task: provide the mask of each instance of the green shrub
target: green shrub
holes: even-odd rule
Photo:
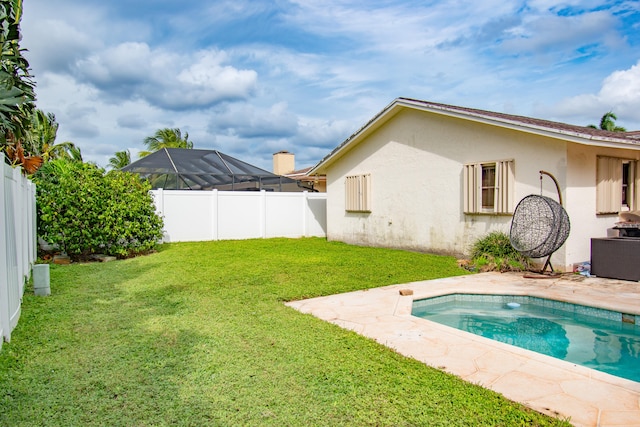
[[[505,233],[496,231],[489,234],[484,237],[477,240],[472,247],[471,256],[471,265],[475,270],[484,271],[490,271],[494,270],[505,271],[520,271],[530,269],[530,263],[529,259],[523,256],[511,245],[509,237]]]
[[[149,192],[150,186],[133,174],[115,171],[105,174],[103,170],[91,164],[60,159],[46,163],[33,177],[36,186],[38,233],[41,238],[65,252],[74,259],[82,259],[97,253],[122,257],[130,256],[152,250],[162,235],[162,220],[156,215],[153,201]]]

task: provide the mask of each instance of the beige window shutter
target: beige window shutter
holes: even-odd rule
[[[596,211],[599,214],[612,213],[619,213],[622,201],[622,160],[615,158],[599,156],[597,159],[596,182]]]
[[[372,209],[371,191],[372,187],[372,179],[371,174],[368,174],[364,176],[364,209],[367,211],[371,211]]]
[[[345,209],[349,211],[350,210],[354,210],[357,205],[356,197],[357,191],[357,177],[353,176],[347,176],[345,182]]]
[[[514,191],[513,190],[515,177],[514,176],[514,161],[501,161],[496,163],[496,194],[495,213],[508,213],[512,212],[513,206]]]
[[[465,213],[477,213],[480,204],[481,188],[481,175],[479,179],[477,175],[481,174],[481,167],[476,164],[469,164],[464,166],[464,180],[463,184],[464,188],[463,190],[464,194],[464,204],[463,209]]]
[[[345,180],[345,210],[357,212],[369,212],[371,209],[371,175],[369,174],[363,175],[347,176]]]

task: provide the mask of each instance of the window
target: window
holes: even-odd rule
[[[481,195],[482,203],[482,210],[493,210],[495,205],[496,166],[494,162],[491,164],[485,164],[481,165],[482,171],[481,177],[482,183],[482,197]]]
[[[361,175],[347,176],[345,182],[345,208],[347,211],[358,212],[371,212],[370,199],[371,177],[370,173],[365,175]]]
[[[633,160],[601,156],[597,156],[596,179],[596,213],[601,214],[617,213],[621,211],[638,209],[636,193],[639,189],[637,173],[637,161]]]
[[[467,164],[464,167],[464,213],[471,213],[505,214],[512,213],[513,209],[514,165],[514,160],[499,161]]]

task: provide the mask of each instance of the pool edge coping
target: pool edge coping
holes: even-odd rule
[[[615,425],[640,426],[640,383],[482,337],[410,315],[413,300],[455,293],[498,294],[512,294],[550,299],[628,313],[629,296],[636,305],[640,300],[640,285],[636,282],[612,281],[605,279],[589,279],[584,283],[568,280],[561,286],[557,283],[564,278],[549,279],[529,279],[513,273],[482,273],[391,285],[341,294],[289,302],[288,306],[368,337],[406,356],[411,357],[429,366],[446,371],[474,384],[496,391],[511,400],[519,402],[540,412],[557,417],[569,417],[575,426],[598,426]],[[542,394],[532,398],[527,393],[532,386],[528,384],[518,386],[518,375],[500,374],[485,382],[476,371],[470,375],[455,368],[445,367],[448,363],[433,363],[407,348],[411,340],[431,339],[431,343],[454,338],[457,342],[485,348],[487,352],[497,352],[505,357],[515,357],[529,361],[523,375],[535,376],[531,371],[539,370],[543,376],[547,370],[566,373],[567,381],[548,377],[546,383],[556,383],[549,395]],[[411,326],[411,333],[407,334],[393,328]],[[615,293],[615,287],[628,291],[610,300]],[[590,303],[584,299],[595,297],[598,303]],[[412,295],[400,295],[401,291],[411,291]],[[483,282],[482,287],[473,286],[473,282]],[[619,420],[609,425],[606,420]],[[439,335],[434,342],[432,334]],[[623,309],[617,308],[621,300]],[[640,314],[637,309],[630,314]]]

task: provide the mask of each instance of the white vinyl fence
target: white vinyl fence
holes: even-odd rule
[[[20,168],[13,168],[6,164],[0,155],[0,212],[1,216],[0,221],[0,348],[4,339],[8,342],[20,316],[22,299],[25,282],[29,278],[33,264],[37,257],[36,234],[36,209],[35,186],[32,182],[22,175]]]
[[[171,190],[153,190],[157,213],[164,218],[164,242],[222,240],[281,237],[326,237],[326,193],[292,192],[254,192]]]

